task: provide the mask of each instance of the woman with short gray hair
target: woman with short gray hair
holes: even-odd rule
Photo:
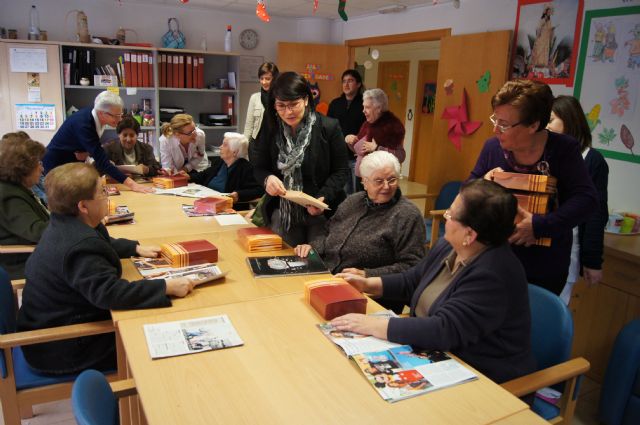
[[[356,155],[355,173],[357,177],[362,177],[359,169],[362,159],[367,155],[375,151],[386,151],[395,155],[401,164],[407,156],[403,146],[405,131],[404,125],[393,113],[388,110],[388,98],[385,92],[378,88],[366,90],[363,94],[363,111],[366,119],[357,135],[348,135],[344,138],[347,145]],[[364,185],[356,178],[356,190],[362,190]]]
[[[378,151],[364,157],[360,170],[363,176],[364,191],[350,195],[338,208],[335,214],[328,222],[324,233],[311,240],[309,244],[295,246],[295,254],[305,258],[312,248],[320,255],[332,273],[352,273],[365,277],[380,276],[385,274],[401,272],[418,263],[425,254],[424,248],[425,228],[423,216],[416,206],[402,195],[398,185],[400,177],[400,164],[396,157],[388,152]],[[404,304],[395,306],[382,301],[383,306],[401,310]]]

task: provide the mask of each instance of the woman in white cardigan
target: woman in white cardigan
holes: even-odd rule
[[[204,132],[196,127],[191,115],[185,114],[175,114],[169,123],[164,123],[161,129],[160,146],[160,152],[162,168],[176,173],[182,171],[188,173],[192,171],[202,171],[208,167],[208,160],[205,150],[206,145]]]
[[[278,66],[271,62],[264,62],[259,68],[258,75],[261,86],[260,92],[254,93],[250,99],[245,121],[244,134],[250,142],[256,139],[262,124],[265,107],[268,101],[268,93],[272,82],[276,79],[279,74]]]

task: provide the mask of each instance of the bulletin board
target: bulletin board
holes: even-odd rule
[[[640,141],[640,106],[638,98],[640,94],[640,6],[593,10],[586,12],[574,93],[584,108],[592,135],[592,145],[608,158],[640,164],[640,147],[637,142]]]

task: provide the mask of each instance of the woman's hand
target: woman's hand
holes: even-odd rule
[[[362,146],[361,150],[363,154],[367,154],[373,152],[377,149],[378,146],[374,139],[370,142],[366,141],[363,142],[361,146]]]
[[[286,194],[286,190],[283,183],[279,178],[274,175],[270,175],[267,179],[265,187],[265,191],[272,196],[281,196]]]
[[[516,224],[516,228],[514,232],[509,239],[509,243],[517,245],[521,245],[530,246],[534,244],[536,240],[533,229],[532,218],[532,214],[521,207],[518,207],[518,212],[517,216],[522,218],[522,220]]]
[[[168,170],[164,168],[160,168],[158,171],[158,175],[163,176],[171,176],[172,174],[172,170]]]
[[[602,281],[603,274],[602,270],[595,269],[591,269],[583,266],[583,277],[586,282],[588,287],[593,287]]]
[[[238,194],[237,192],[233,192],[229,194],[229,198],[230,196],[233,200],[233,203],[237,203],[239,198]]]
[[[297,245],[294,249],[294,253],[298,256],[302,258],[306,258],[309,254],[313,248],[312,247],[311,245],[307,244],[300,244],[302,245]]]
[[[143,174],[143,175],[147,175],[149,172],[149,167],[143,164],[140,164],[142,168]]]
[[[347,135],[345,138],[345,142],[350,145],[353,145],[358,140],[356,135]]]
[[[162,249],[158,246],[154,245],[147,245],[145,246],[141,245],[137,245],[136,248],[136,252],[139,256],[149,258],[156,258],[158,257],[161,250]]]
[[[307,208],[307,212],[312,216],[318,216],[324,213],[324,209],[315,207],[315,206],[308,205],[306,208]],[[319,197],[318,200],[322,202],[324,201],[324,197]]]
[[[339,331],[348,331],[366,335],[370,335],[382,339],[387,340],[387,333],[389,318],[383,317],[368,316],[363,314],[357,314],[353,313],[335,318],[329,323]]]
[[[357,275],[357,276],[366,277],[365,271],[357,268],[346,268],[342,270],[341,273]]]
[[[186,277],[181,277],[177,278],[165,279],[166,285],[166,294],[178,297],[183,297],[192,292],[196,284],[196,282]]]
[[[130,188],[132,191],[142,193],[154,193],[155,191],[152,187],[139,184],[129,177],[127,177],[123,184]]]
[[[497,172],[502,172],[504,171],[501,167],[497,167],[489,171],[484,175],[484,179],[487,180],[493,181],[494,179],[494,173]]]

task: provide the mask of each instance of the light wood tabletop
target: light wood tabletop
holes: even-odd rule
[[[500,425],[548,425],[549,423],[529,409],[521,411],[495,422],[493,424]]]
[[[152,425],[172,423],[205,424],[281,424],[285,423],[328,424],[381,423],[390,424],[486,424],[501,420],[527,409],[527,405],[484,376],[477,380],[391,404],[382,399],[353,362],[315,327],[323,320],[304,302],[302,294],[291,294],[244,302],[120,321],[118,325],[129,364],[148,423]],[[143,324],[191,319],[226,313],[245,344],[240,347],[155,360],[150,358],[143,331]],[[379,309],[377,304],[369,302],[369,311]]]

